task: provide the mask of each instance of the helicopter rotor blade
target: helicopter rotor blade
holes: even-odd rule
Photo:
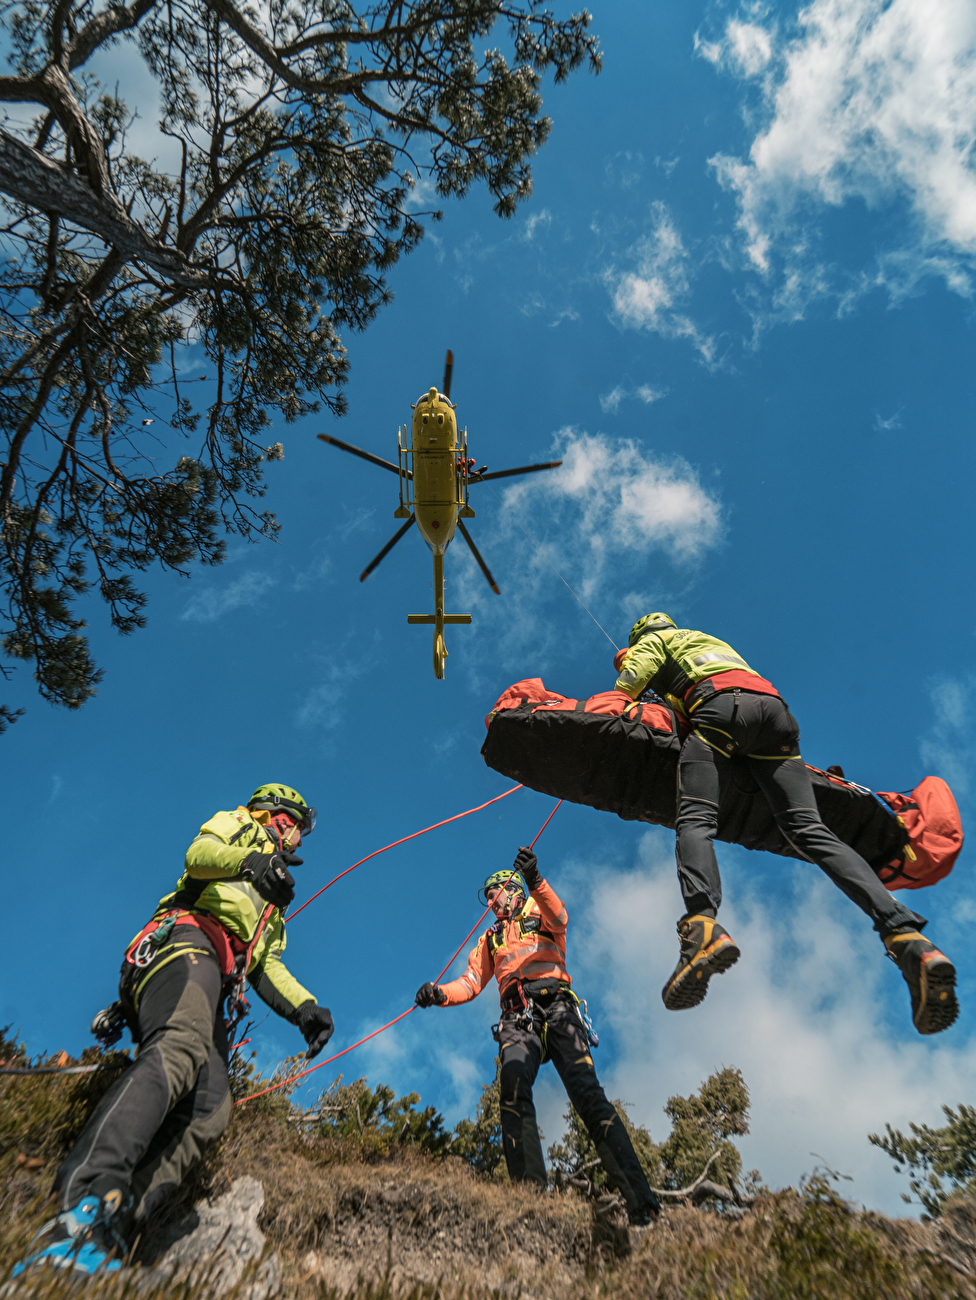
[[[446,398],[450,399],[453,365],[453,354],[452,350],[448,349],[446,355],[444,377],[442,391]]]
[[[399,475],[400,471],[397,465],[393,463],[329,435],[321,434],[316,436],[324,442],[357,456],[371,463],[387,469]],[[408,470],[407,477],[413,477]]]
[[[548,462],[482,474],[476,477],[472,476],[469,480],[471,484],[496,479],[558,468],[563,462],[559,460],[552,462]]]
[[[408,520],[374,558],[361,574],[359,581],[363,582],[411,527],[415,521],[415,517],[412,513]]]
[[[462,520],[458,519],[457,523],[459,531],[467,544],[493,592],[500,595],[500,591],[490,571],[478,550]]]

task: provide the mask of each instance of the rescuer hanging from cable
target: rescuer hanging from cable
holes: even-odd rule
[[[418,1007],[458,1005],[473,1000],[495,976],[499,985],[502,1016],[494,1032],[501,1056],[500,1107],[504,1154],[512,1181],[532,1181],[545,1189],[547,1178],[531,1091],[540,1065],[550,1058],[598,1151],[610,1184],[624,1196],[631,1224],[646,1225],[656,1218],[660,1208],[620,1118],[598,1081],[590,1051],[597,1043],[566,969],[567,911],[551,886],[541,877],[533,850],[521,847],[512,869],[491,874],[483,885],[484,898],[497,919],[470,953],[465,975],[442,986],[427,982],[416,992]]]
[[[244,979],[276,1013],[297,1026],[308,1044],[307,1057],[318,1055],[333,1033],[333,1017],[288,971],[281,960],[286,944],[283,914],[295,895],[290,867],[303,863],[294,851],[314,827],[316,814],[295,790],[277,783],[258,787],[245,807],[216,813],[192,840],[176,890],[161,900],[151,922],[131,941],[122,968],[119,1003],[97,1017],[93,1028],[106,1045],[118,1040],[124,1019],[140,1049],[136,1061],[105,1094],[54,1179],[62,1211],[36,1235],[33,1252],[13,1272],[45,1262],[84,1273],[118,1269],[134,1229],[160,1207],[224,1132],[232,1109],[227,1072],[228,1032],[246,1011]]]
[[[703,632],[678,628],[667,614],[652,612],[631,628],[628,647],[615,656],[616,688],[635,700],[648,688],[669,701],[689,722],[691,728],[679,755],[676,858],[685,911],[677,926],[681,949],[678,964],[661,993],[666,1006],[673,1011],[697,1006],[705,997],[709,978],[728,969],[739,959],[739,948],[715,918],[723,896],[713,841],[718,828],[719,809],[735,762],[744,765],[758,784],[785,839],[820,869],[871,918],[889,956],[898,966],[910,990],[913,1021],[920,1034],[932,1034],[948,1028],[958,1016],[954,966],[921,932],[927,921],[901,904],[883,885],[868,863],[852,848],[842,842],[822,823],[809,774],[799,752],[799,726],[775,687],[753,670],[728,644]]]

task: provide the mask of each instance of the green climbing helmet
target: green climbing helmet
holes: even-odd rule
[[[645,633],[666,628],[673,628],[677,626],[671,618],[665,613],[657,612],[646,615],[635,623],[630,631],[628,644],[631,648]]]
[[[258,786],[246,804],[249,809],[264,810],[272,812],[285,811],[295,816],[302,834],[307,836],[314,828],[317,817],[317,809],[308,806],[300,794],[296,790],[281,784],[274,783]]]

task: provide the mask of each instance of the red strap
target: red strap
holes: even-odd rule
[[[261,932],[266,915],[262,919],[250,948],[246,950],[242,940],[233,935],[214,917],[206,913],[178,910],[162,914],[150,921],[138,934],[126,950],[125,959],[131,963],[135,952],[141,941],[154,933],[165,920],[175,916],[177,925],[190,925],[201,930],[213,944],[223,976],[229,976],[235,973],[237,956],[247,951],[248,963],[253,946]]]

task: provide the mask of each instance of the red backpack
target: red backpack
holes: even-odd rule
[[[878,797],[888,804],[908,833],[909,841],[901,856],[886,866],[877,869],[879,877],[889,890],[922,888],[934,884],[949,874],[962,848],[964,839],[959,811],[951,791],[945,781],[935,776],[926,776],[911,793],[878,792]]]

